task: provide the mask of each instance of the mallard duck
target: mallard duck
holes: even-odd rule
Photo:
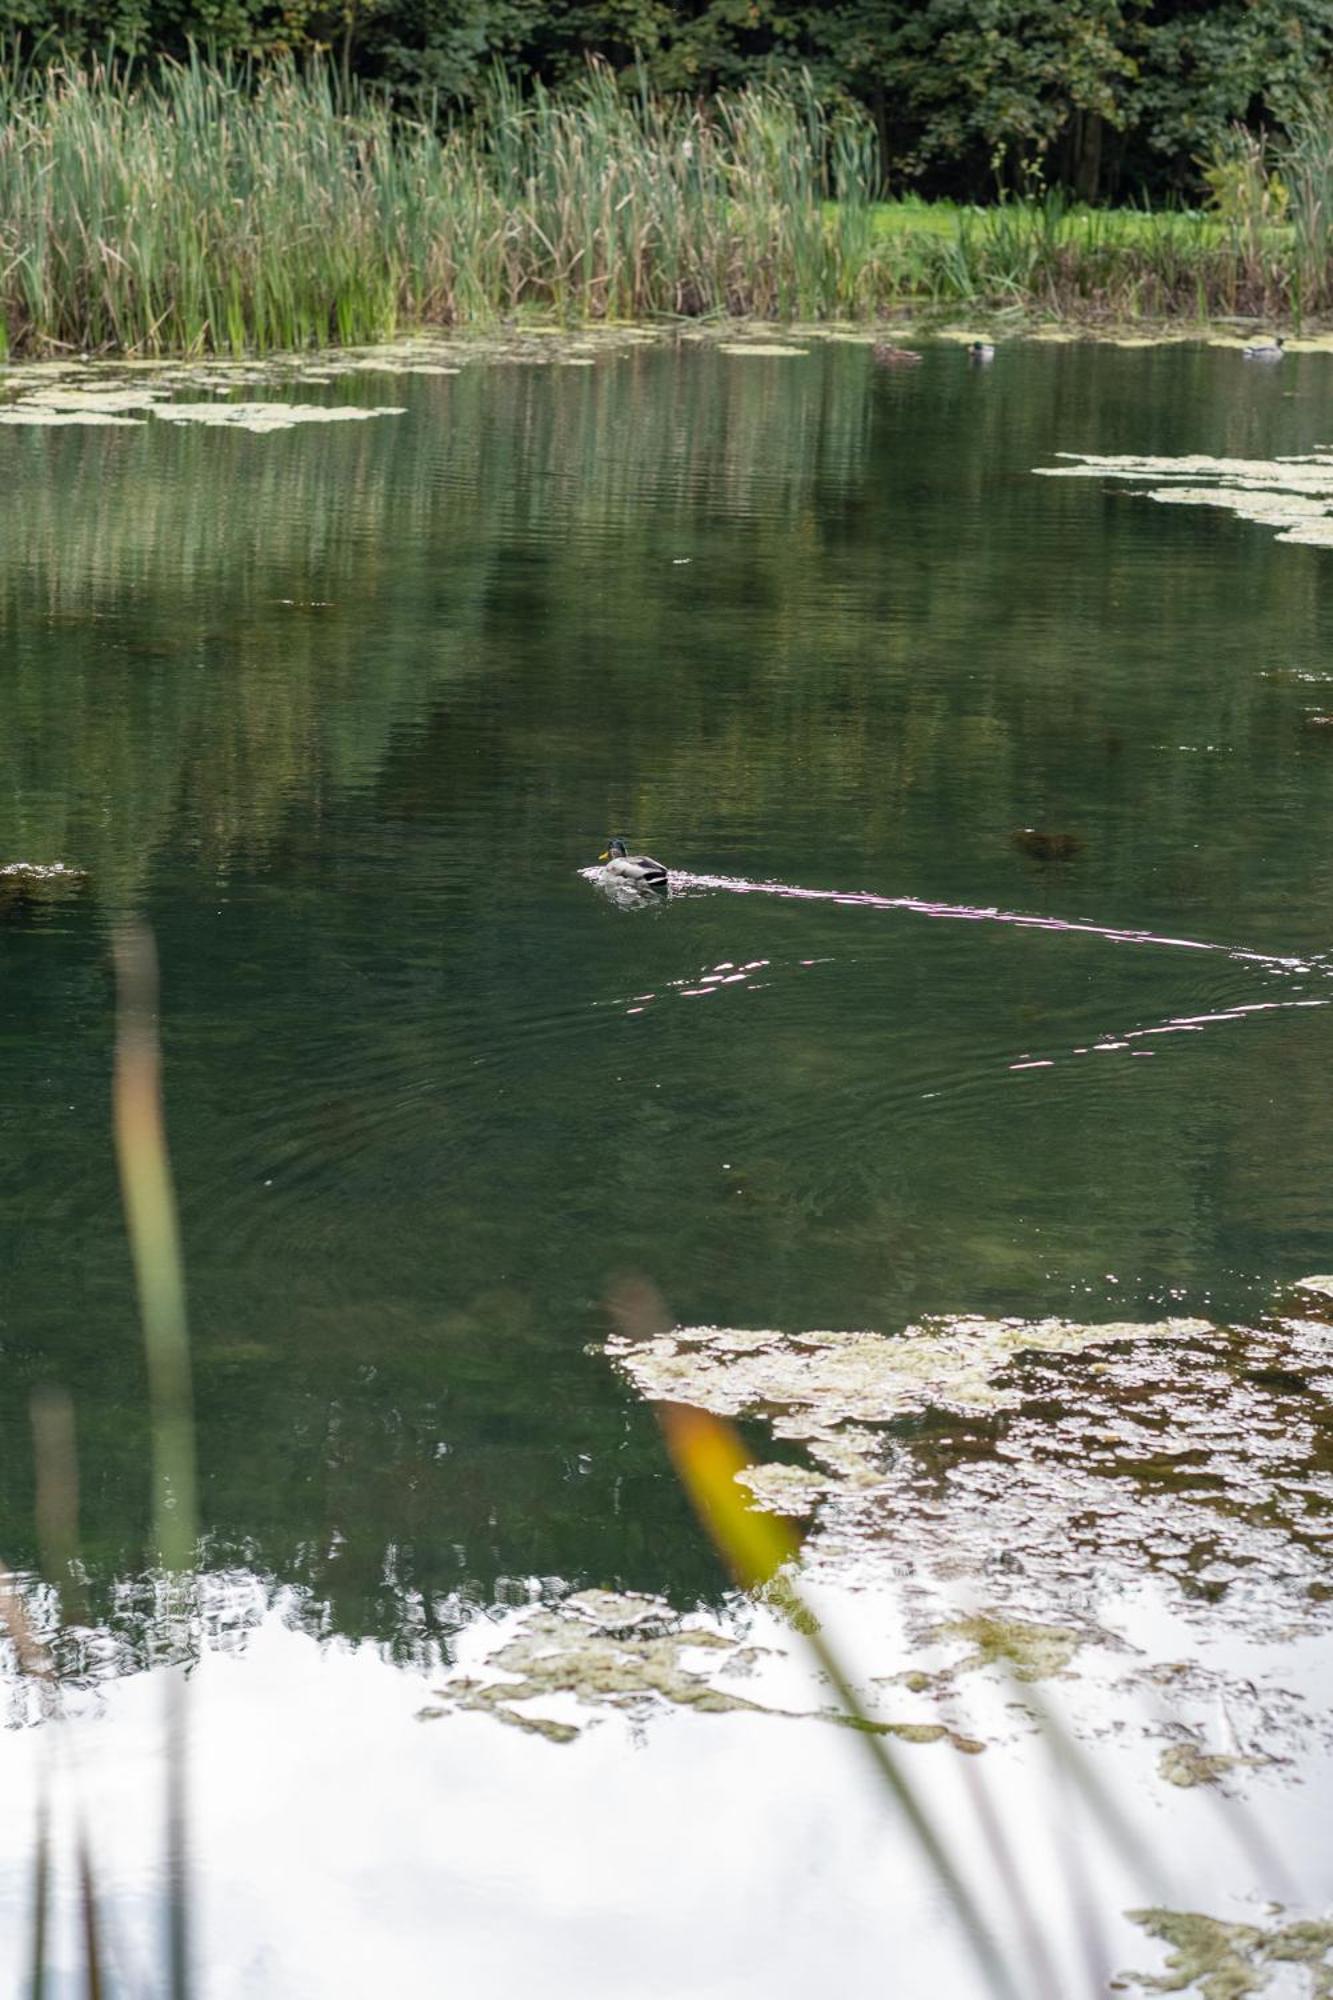
[[[996,350],[994,344],[987,341],[977,340],[969,343],[966,350],[969,360],[975,363],[988,363],[994,360]]]
[[[922,356],[919,351],[899,347],[885,343],[876,343],[873,348],[873,360],[880,365],[891,366],[914,365],[921,362]]]
[[[606,876],[616,881],[652,889],[666,888],[668,883],[667,869],[659,861],[644,855],[629,855],[624,840],[615,838],[608,841],[608,849],[599,856]]]
[[[1243,356],[1246,360],[1273,363],[1283,359],[1285,342],[1283,336],[1276,336],[1272,343],[1249,346],[1243,350]]]

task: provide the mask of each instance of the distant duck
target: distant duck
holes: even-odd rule
[[[968,344],[966,352],[970,361],[979,364],[990,363],[995,357],[995,347],[992,342],[977,340]]]
[[[607,850],[599,856],[606,876],[614,881],[648,889],[665,889],[668,885],[668,874],[663,864],[645,855],[630,855],[623,840],[615,837],[609,841]]]
[[[1285,343],[1283,336],[1276,336],[1272,343],[1248,346],[1243,351],[1243,356],[1246,360],[1267,363],[1274,363],[1283,360]]]
[[[919,364],[923,358],[919,351],[904,348],[885,343],[876,343],[872,350],[874,363],[885,366],[906,366]]]

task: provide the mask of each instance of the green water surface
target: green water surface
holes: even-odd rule
[[[1328,434],[1328,360],[1301,356],[1258,380],[1216,350],[1010,347],[985,371],[941,347],[910,373],[876,371],[862,345],[763,360],[663,344],[581,367],[467,366],[457,378],[374,375],[297,394],[406,407],[397,417],[262,435],[184,428],[0,430],[0,857],[85,868],[86,888],[0,909],[1,1555],[35,1565],[28,1392],[55,1381],[75,1398],[91,1600],[133,1633],[149,1496],[145,1381],[109,1133],[110,927],[126,909],[146,914],[160,946],[169,1125],[188,1257],[206,1558],[299,1586],[320,1630],[370,1636],[408,1658],[526,1577],[707,1595],[719,1581],[667,1471],[652,1417],[598,1355],[609,1282],[646,1273],[683,1323],[898,1329],[930,1311],[1105,1317],[1243,1314],[1281,1282],[1332,1265],[1333,735],[1304,725],[1333,704],[1333,557],[1207,509],[1162,508],[1123,488],[1033,477],[1061,451],[1274,455]],[[694,886],[641,910],[617,907],[580,873],[614,832],[688,873],[950,906],[944,913]],[[1049,929],[996,922],[987,911],[1058,919]],[[1020,829],[1066,836],[1046,855]]]

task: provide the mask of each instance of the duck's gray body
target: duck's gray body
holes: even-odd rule
[[[668,874],[664,865],[649,856],[628,854],[624,840],[614,839],[608,843],[608,849],[600,858],[604,866],[604,874],[610,879],[644,888],[663,889],[668,886]]]
[[[1284,357],[1284,341],[1279,336],[1273,343],[1247,347],[1243,351],[1245,360],[1269,364],[1281,361]]]

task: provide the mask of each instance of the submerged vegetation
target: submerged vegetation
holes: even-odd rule
[[[828,104],[814,91],[754,83],[704,104],[678,96],[628,95],[605,68],[560,95],[496,86],[463,122],[410,119],[325,66],[280,63],[261,73],[192,59],[139,75],[122,66],[13,68],[0,81],[0,353],[245,353],[389,338],[403,325],[478,323],[533,310],[574,322],[651,316],[870,317],[900,308],[957,307],[1109,317],[1236,314],[1301,319],[1329,308],[1333,121],[1308,107],[1273,154],[1241,131],[1218,148],[1209,178],[1211,209],[1156,214],[1071,208],[1055,197],[976,208],[882,203],[883,155],[874,120],[852,103]]]

